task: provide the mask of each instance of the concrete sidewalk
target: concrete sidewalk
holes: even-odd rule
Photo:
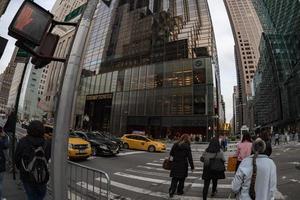
[[[22,183],[21,182],[19,179],[18,174],[16,176],[16,180],[13,180],[13,176],[12,173],[5,172],[4,176],[3,187],[3,198],[5,198],[7,200],[26,200],[26,198]]]

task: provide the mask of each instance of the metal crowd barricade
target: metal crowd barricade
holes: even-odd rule
[[[68,175],[67,173],[68,181],[67,180],[68,188],[68,200],[110,200],[110,178],[107,173],[100,170],[89,167],[72,162],[68,160]]]
[[[68,200],[109,200],[111,195],[110,194],[110,178],[107,173],[100,170],[88,167],[74,162],[68,161],[68,167],[66,177],[67,178]],[[51,179],[49,182],[47,195],[45,199],[48,200],[53,200],[52,190],[50,186]]]

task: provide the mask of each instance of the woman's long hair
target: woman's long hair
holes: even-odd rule
[[[242,143],[245,141],[252,142],[251,138],[251,134],[250,136],[249,132],[245,132],[247,133],[244,133],[242,139]]]
[[[213,138],[209,144],[209,145],[206,150],[206,152],[213,153],[221,152],[220,151],[221,147],[218,139],[217,138]]]
[[[265,142],[270,140],[270,138],[268,130],[263,130],[259,135],[260,138],[264,141],[265,141]]]
[[[180,145],[186,143],[186,144],[190,144],[191,142],[190,136],[187,134],[183,134],[178,141],[179,146]]]
[[[256,159],[258,155],[264,153],[265,149],[266,149],[266,145],[264,141],[262,139],[258,138],[259,139],[256,139],[252,146],[252,149],[254,153],[252,162],[253,168],[253,170],[251,180],[249,192],[249,196],[250,196],[252,200],[254,200],[256,199],[255,184],[257,174],[257,170]]]

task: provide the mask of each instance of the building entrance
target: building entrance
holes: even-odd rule
[[[85,111],[85,116],[86,114],[89,118],[88,127],[89,130],[98,131],[109,131],[110,123],[110,119],[112,103],[112,95],[113,94],[109,93],[108,94],[90,95],[89,94],[86,98]]]

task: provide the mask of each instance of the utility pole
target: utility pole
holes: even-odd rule
[[[16,138],[16,126],[18,117],[18,113],[19,101],[22,88],[24,79],[26,72],[29,61],[29,60],[28,56],[25,61],[24,69],[23,69],[20,82],[18,88],[17,94],[14,107],[13,118],[12,135],[12,166],[13,178],[15,181],[16,177],[15,158],[15,154]]]
[[[52,179],[53,199],[58,200],[68,199],[67,196],[67,190],[68,192],[67,183],[66,173],[67,167],[67,152],[70,123],[73,103],[75,95],[76,85],[77,80],[80,69],[80,64],[86,40],[93,16],[97,6],[99,0],[89,0],[85,11],[84,12],[77,31],[72,48],[69,59],[67,62],[67,66],[64,80],[61,93],[56,111],[57,115],[56,114],[55,122],[54,137],[52,143],[52,157],[51,155],[52,166],[51,170],[52,174]]]

